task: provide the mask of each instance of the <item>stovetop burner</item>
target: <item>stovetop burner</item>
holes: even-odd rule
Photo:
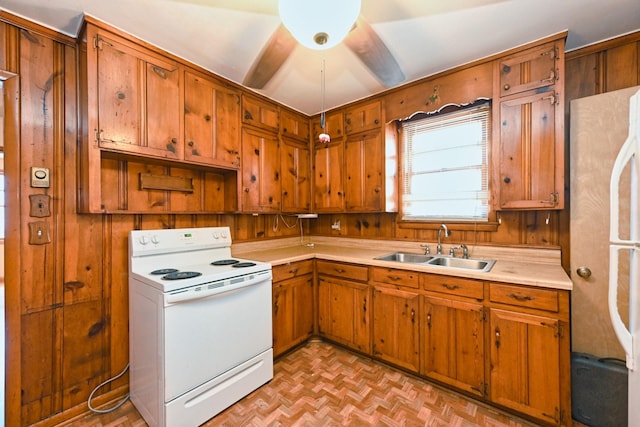
[[[211,261],[211,265],[218,266],[225,266],[229,265],[238,264],[239,262],[238,260],[234,259],[223,259],[212,262]]]
[[[177,269],[173,268],[163,268],[165,269],[160,269],[150,272],[151,275],[165,275],[170,273],[174,273],[178,271]]]
[[[234,264],[233,263],[232,267],[237,268],[241,268],[254,266],[257,264],[253,262],[239,262]]]
[[[164,280],[175,280],[188,279],[200,276],[203,274],[199,272],[187,271],[181,272],[183,271],[175,271],[165,275],[161,278]]]

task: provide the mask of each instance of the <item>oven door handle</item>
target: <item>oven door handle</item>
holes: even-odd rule
[[[265,282],[271,283],[272,275],[271,270],[264,272],[256,273],[253,278],[240,282],[197,291],[192,288],[185,289],[185,291],[165,294],[165,307],[174,304],[218,296],[223,296],[231,292],[237,291],[250,286]],[[207,287],[209,284],[203,284],[199,287]]]

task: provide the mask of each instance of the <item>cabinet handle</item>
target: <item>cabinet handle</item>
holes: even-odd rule
[[[511,88],[509,84],[505,84],[503,87],[504,90],[507,91]]]
[[[499,327],[496,327],[495,330],[495,338],[496,338],[495,342],[496,348],[499,348],[500,346],[500,331]]]
[[[459,286],[457,285],[451,285],[446,283],[442,283],[442,286],[447,289],[450,290],[455,290],[459,288]]]
[[[431,313],[428,313],[427,318],[427,325],[430,330],[431,327],[431,320],[432,316]]]
[[[397,276],[393,276],[387,275],[387,278],[393,281],[397,281],[402,279],[402,278]]]
[[[415,311],[413,308],[411,311],[411,322],[414,323],[415,321]]]
[[[344,273],[345,271],[344,269],[338,268],[334,268],[334,272],[335,271],[338,273]]]
[[[379,119],[375,119],[374,122],[377,126],[380,122]]]
[[[512,294],[514,293],[507,295],[510,297],[517,300],[518,301],[523,301],[521,302],[527,301],[531,301],[533,298],[531,296],[527,295],[522,295]]]
[[[193,142],[195,141],[189,141],[188,144],[190,147],[193,147],[195,143]]]
[[[364,298],[363,299],[363,311],[366,312],[367,310],[367,301],[366,297]]]
[[[504,178],[503,181],[508,184],[509,183],[511,182],[510,176],[509,178],[508,176]]]
[[[291,274],[295,274],[293,275],[297,274],[298,270],[297,268],[293,269],[288,272]]]
[[[376,187],[374,190],[375,193],[379,193],[381,191],[379,187]]]
[[[250,189],[248,188],[246,188],[244,189],[245,193],[249,193]]]

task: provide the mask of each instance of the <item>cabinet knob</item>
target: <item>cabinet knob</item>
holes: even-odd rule
[[[380,122],[379,119],[375,119],[374,122],[377,126]]]
[[[505,84],[503,87],[504,90],[506,91],[510,89],[510,85],[509,84]]]
[[[510,177],[506,176],[508,177],[505,177],[503,181],[508,184],[508,183],[512,182],[511,181]]]
[[[188,144],[191,148],[192,147],[194,146],[194,142],[193,141],[189,141]]]
[[[588,279],[592,274],[591,270],[587,267],[583,266],[577,269],[576,272],[580,278]]]
[[[171,143],[176,144],[177,144],[178,141],[177,138],[176,139],[175,137],[171,139]]]

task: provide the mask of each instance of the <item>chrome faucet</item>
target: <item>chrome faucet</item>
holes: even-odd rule
[[[436,250],[437,254],[442,254],[441,235],[441,233],[444,229],[445,235],[445,237],[449,237],[451,233],[450,232],[445,224],[441,224],[440,228],[438,229],[437,240],[437,245]]]
[[[450,249],[449,255],[453,257],[455,257],[455,250],[457,249],[461,249],[463,250],[463,254],[462,256],[464,259],[468,259],[468,247],[464,244],[462,244],[458,246],[452,246]]]

